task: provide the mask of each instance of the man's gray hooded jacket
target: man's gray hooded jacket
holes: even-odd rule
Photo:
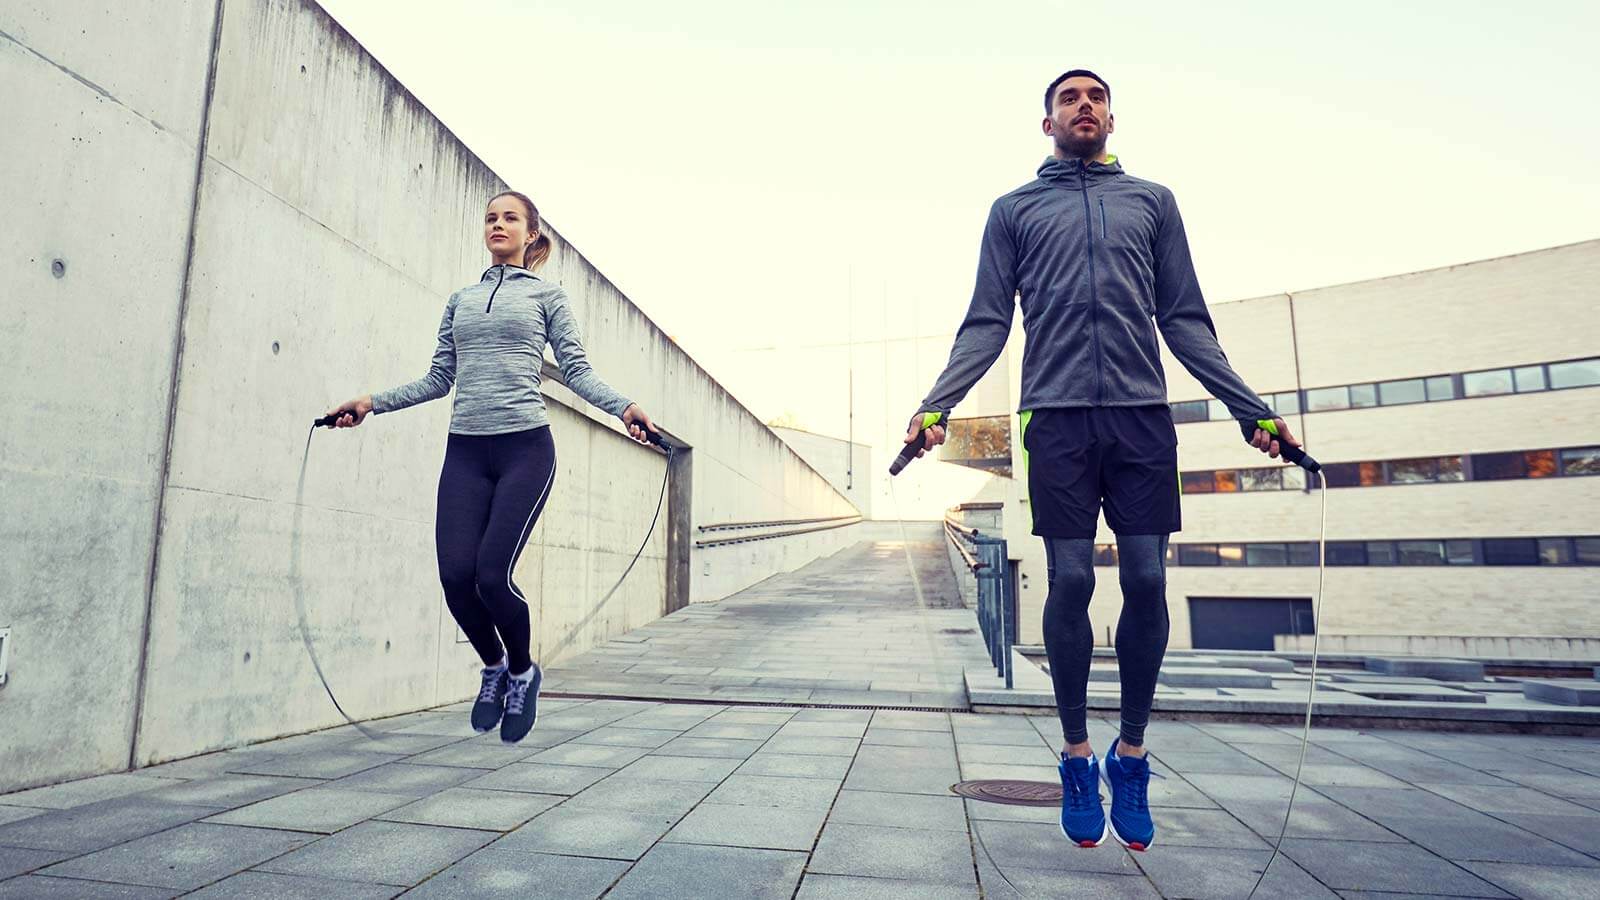
[[[1034,181],[998,199],[992,206],[984,234],[974,295],[946,367],[920,408],[948,414],[997,358],[1006,342],[1018,293],[1026,336],[1023,360],[1020,409],[1156,405],[1168,401],[1156,334],[1158,327],[1173,355],[1238,419],[1271,418],[1271,410],[1233,371],[1220,347],[1194,271],[1186,236],[1173,194],[1163,186],[1127,175],[1114,157],[1107,164],[1047,158]]]

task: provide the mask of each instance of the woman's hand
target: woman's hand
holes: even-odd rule
[[[635,403],[630,403],[628,407],[624,410],[620,418],[628,430],[630,436],[635,440],[645,444],[651,443],[647,434],[660,434],[646,413]]]
[[[327,415],[339,414],[335,427],[342,428],[357,427],[373,409],[371,394],[361,396],[329,409]]]

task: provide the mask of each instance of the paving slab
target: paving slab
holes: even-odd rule
[[[136,794],[60,810],[56,810],[0,826],[0,846],[87,853],[200,819],[216,812],[214,807],[188,806],[150,799]]]
[[[407,886],[415,884],[501,836],[492,832],[387,822],[365,822],[258,866],[259,870],[284,874],[318,876],[343,880]]]
[[[317,787],[286,794],[205,818],[207,823],[320,833],[333,833],[413,801],[414,797],[407,795],[392,795],[366,791],[355,791],[324,787]]]
[[[952,832],[835,823],[830,821],[824,828],[808,867],[809,872],[928,881],[944,884],[966,885],[975,883],[971,843],[966,835]]]
[[[334,779],[344,777],[400,759],[401,755],[391,755],[375,752],[364,752],[342,749],[325,749],[272,757],[257,761],[244,761],[229,770],[234,773],[324,779]]]
[[[409,757],[406,762],[422,765],[447,766],[484,769],[498,769],[515,762],[521,761],[539,752],[541,748],[524,744],[508,746],[496,741],[465,741]]]
[[[335,900],[387,900],[398,895],[403,889],[397,886],[345,881],[309,876],[286,875],[252,871],[245,871],[229,877],[196,892],[183,896],[200,900]]]
[[[975,886],[962,886],[921,881],[875,878],[809,873],[803,878],[795,900],[976,900],[980,896]]]
[[[1476,862],[1463,864],[1476,875],[1517,897],[1529,900],[1566,900],[1600,897],[1600,870],[1592,868],[1564,868],[1503,863]]]
[[[567,808],[601,808],[633,811],[642,814],[654,814],[681,817],[703,800],[716,787],[713,783],[690,781],[672,781],[650,778],[624,777],[617,774],[573,797],[563,805]]]
[[[0,825],[40,815],[48,810],[41,808],[0,805]]]
[[[1250,669],[1210,668],[1199,669],[1181,668],[1163,668],[1158,678],[1159,683],[1175,687],[1225,688],[1254,688],[1267,689],[1273,686],[1272,675]]]
[[[63,809],[148,791],[181,783],[174,779],[134,773],[114,773],[71,781],[60,784],[26,790],[0,796],[0,803],[40,808]]]
[[[0,847],[0,881],[40,869],[73,855],[70,851],[50,850],[40,850],[10,847]]]
[[[674,815],[605,808],[577,808],[562,806],[548,811],[506,835],[494,844],[497,849],[623,860],[637,860],[669,830],[678,818]]]
[[[439,873],[406,894],[407,898],[435,900],[590,900],[598,897],[628,869],[628,862],[502,850],[492,845],[476,852]]]
[[[39,874],[107,882],[193,890],[305,845],[314,838],[302,833],[199,823],[192,823],[50,866]]]
[[[951,796],[901,794],[869,791],[845,790],[840,792],[829,815],[829,821],[844,824],[856,824],[958,832],[965,833],[968,829],[962,798]]]
[[[829,813],[826,809],[817,810],[763,806],[738,806],[716,803],[714,795],[685,816],[662,840],[675,842],[810,852]]]
[[[318,783],[303,779],[267,776],[222,774],[178,783],[146,792],[144,796],[154,799],[187,805],[233,808],[309,787]]]
[[[1307,870],[1321,882],[1336,889],[1399,892],[1435,892],[1454,896],[1496,898],[1510,895],[1456,865],[1413,845],[1365,844],[1356,849],[1349,841],[1329,841],[1292,838],[1284,840],[1283,853]]]
[[[671,897],[740,898],[744,900],[788,900],[793,896],[805,865],[806,855],[798,852],[662,842],[651,849],[616,885],[606,896],[608,900],[660,900]]]
[[[734,774],[726,779],[706,798],[707,802],[737,805],[774,807],[803,810],[828,810],[840,788],[840,781],[833,779],[807,778]]]
[[[479,789],[500,790],[559,795],[575,794],[611,774],[613,770],[596,768],[533,763],[515,763],[463,783],[459,786]]]
[[[1112,839],[1094,849],[1077,848],[1063,835],[1058,821],[1049,824],[1028,822],[1009,822],[982,820],[973,822],[974,850],[977,855],[1008,875],[1018,869],[1089,872],[1136,875],[1141,872],[1127,850]]]
[[[1270,858],[1270,851],[1183,847],[1162,847],[1158,844],[1156,849],[1138,856],[1138,864],[1164,897],[1191,900],[1239,900],[1247,895]],[[1289,858],[1280,855],[1264,878],[1257,896],[1301,900],[1337,900],[1337,895]]]
[[[562,796],[465,788],[451,788],[374,817],[382,820],[451,827],[498,831],[510,831],[566,799]]]
[[[479,776],[475,770],[458,767],[423,765],[408,762],[386,764],[328,783],[330,789],[365,791],[418,798],[433,794]]]
[[[131,885],[118,885],[36,875],[29,875],[0,882],[0,900],[164,900],[178,896],[181,892],[174,889]]]

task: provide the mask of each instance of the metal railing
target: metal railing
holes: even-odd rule
[[[1017,641],[1017,610],[1010,577],[1006,540],[982,535],[977,529],[959,525],[947,517],[944,521],[945,531],[965,563],[977,580],[978,595],[977,618],[992,663],[1008,689],[1013,687],[1011,648]]]
[[[811,520],[792,520],[798,522],[807,521],[821,523],[798,528],[749,534],[717,539],[703,539],[694,541],[694,547],[698,549],[726,546],[801,535],[856,525],[863,521],[859,515]],[[719,530],[733,530],[747,528],[764,527],[782,523],[763,522],[759,523],[731,523],[712,526],[700,526],[702,531]]]

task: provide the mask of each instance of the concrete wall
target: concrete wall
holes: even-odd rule
[[[773,431],[798,455],[850,501],[864,518],[872,518],[872,499],[871,484],[874,473],[873,451],[870,446],[798,429],[783,427],[772,427]]]
[[[411,379],[426,368],[443,299],[485,266],[478,216],[501,181],[314,4],[297,0],[162,1],[135,9],[8,5],[0,11],[0,72],[12,98],[0,140],[0,270],[7,285],[4,339],[17,352],[17,390],[0,394],[1,627],[12,627],[11,678],[0,690],[0,790],[143,764],[335,723],[301,645],[294,600],[300,584],[322,664],[346,708],[360,717],[391,714],[461,698],[475,689],[474,662],[441,604],[431,547],[434,491],[450,409],[444,402],[373,419],[360,430],[314,435],[297,501],[306,426],[328,403]],[[548,505],[515,574],[534,611],[536,652],[548,662],[660,616],[665,605],[668,520],[732,521],[841,515],[854,508],[679,349],[560,236],[545,272],[571,294],[595,368],[694,450],[689,508],[668,508],[630,578],[603,609],[595,606],[643,540],[667,464],[661,453],[629,443],[615,424],[557,384],[547,385],[560,466]],[[736,558],[709,550],[691,562],[688,595],[709,600],[847,544],[848,528],[814,537],[749,544]],[[62,684],[95,685],[72,693],[72,715],[61,715]]]

